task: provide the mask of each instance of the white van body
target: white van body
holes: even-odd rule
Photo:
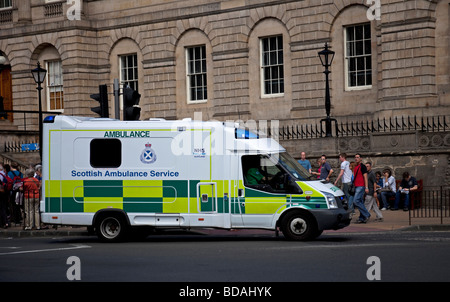
[[[259,228],[276,230],[279,226],[286,238],[301,240],[314,238],[320,235],[323,230],[343,228],[350,223],[349,215],[344,207],[346,200],[342,191],[329,183],[315,180],[272,138],[261,138],[257,135],[227,123],[184,120],[178,121],[167,121],[159,119],[144,121],[122,121],[110,119],[64,116],[50,116],[44,120],[43,147],[43,185],[41,205],[42,221],[47,224],[89,226],[94,227],[99,237],[107,242],[121,239],[125,233],[138,227],[165,228]]]

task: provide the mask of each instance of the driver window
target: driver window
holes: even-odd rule
[[[287,193],[286,187],[286,182],[288,178],[286,172],[277,165],[272,162],[266,155],[246,155],[242,157],[242,164],[244,180],[244,186],[263,191],[275,193]]]

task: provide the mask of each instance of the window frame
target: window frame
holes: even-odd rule
[[[64,112],[64,85],[62,64],[62,60],[49,60],[45,62],[47,71],[46,80],[46,96],[47,110],[57,112]],[[55,98],[54,102],[56,107],[52,108],[52,93],[56,93],[59,92],[59,97]],[[56,84],[51,82],[53,79],[58,79],[59,77],[60,82]],[[54,65],[54,64],[58,63],[58,68],[56,70]],[[60,108],[57,108],[57,103],[60,103]],[[57,70],[59,74],[54,72]]]
[[[121,86],[125,85],[129,86],[136,91],[139,91],[139,74],[138,61],[138,57],[137,53],[131,53],[127,54],[122,54],[118,55],[119,59],[119,79]],[[132,61],[130,66],[129,58],[133,56]],[[132,75],[133,75],[131,79],[129,77],[131,69]]]
[[[11,9],[13,8],[12,4],[13,4],[12,0],[0,0],[0,10],[6,10]],[[6,2],[10,3],[8,7]]]
[[[267,154],[250,154],[246,155],[242,155],[241,160],[241,170],[243,177],[243,183],[245,188],[256,190],[272,194],[303,194],[299,191],[299,187],[297,185],[291,186],[284,180],[286,180],[285,176],[289,176],[290,174],[285,168],[278,163],[274,161],[272,157]],[[247,178],[248,173],[251,168],[256,168],[257,161],[259,162],[258,167],[259,171],[263,172],[262,174],[266,177],[272,177],[272,180],[267,179],[258,184],[250,184]],[[274,177],[278,177],[279,173],[281,173],[283,182],[283,188],[276,188],[281,183],[273,183]],[[260,165],[265,161],[266,165]]]
[[[186,87],[187,103],[190,104],[206,103],[208,100],[208,83],[207,52],[205,43],[200,45],[190,46],[185,47],[186,67]],[[202,99],[193,99],[192,90],[201,89]],[[202,81],[201,85],[196,85],[198,81],[195,81],[195,87],[192,80],[194,77],[197,78],[201,77]],[[200,57],[198,60],[195,56],[195,49],[197,49],[200,48]],[[195,69],[195,61],[200,62],[200,70]],[[191,50],[195,57],[191,58],[190,54]],[[194,67],[194,71],[190,68],[192,63]],[[198,95],[196,92],[196,96]]]
[[[373,76],[374,65],[373,64],[373,53],[371,45],[372,43],[372,29],[370,23],[360,23],[358,24],[346,25],[343,30],[344,40],[344,55],[345,87],[345,91],[349,91],[371,89],[373,84],[374,77]],[[364,59],[364,68],[360,72],[364,73],[364,85],[358,85],[358,59]],[[363,54],[356,54],[356,42],[361,41],[363,45]],[[361,26],[363,30],[362,36],[362,40],[358,40],[355,33],[358,26]],[[350,73],[355,72],[356,74],[356,85],[351,87]],[[353,28],[354,34],[353,40],[349,41],[348,36],[348,29]],[[349,43],[354,43],[355,47],[353,55],[349,54]],[[351,59],[355,59],[355,71],[350,70]],[[367,54],[365,44],[367,41],[370,46],[370,54]],[[370,84],[366,84],[367,82],[367,73],[370,69]],[[366,28],[370,29],[369,38],[366,37],[365,32]],[[371,62],[370,63],[370,68],[367,68],[367,61]]]
[[[260,50],[260,70],[261,98],[268,98],[279,97],[284,96],[285,92],[285,69],[283,39],[283,34],[274,35],[262,37],[259,38]],[[276,80],[278,80],[278,89],[283,92],[267,93],[266,90],[266,82],[272,82]],[[271,50],[270,44],[271,38],[276,38],[276,46],[275,50]],[[273,62],[269,59],[271,58],[270,53],[272,52],[278,53],[275,56],[277,60],[276,64],[272,64]],[[272,77],[272,71],[277,68],[282,68],[281,72],[278,71],[278,77]],[[269,49],[265,50],[264,42],[267,38],[268,44],[268,48]],[[266,78],[266,71],[268,68],[270,75],[269,79]],[[266,64],[265,58],[268,58],[268,63]],[[268,85],[272,86],[273,82]],[[281,64],[279,61],[281,57]]]

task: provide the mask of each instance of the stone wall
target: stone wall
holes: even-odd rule
[[[90,109],[96,105],[89,95],[98,92],[98,85],[107,83],[111,94],[113,79],[118,77],[118,55],[137,53],[139,64],[139,83],[142,109],[141,118],[160,117],[170,119],[193,117],[193,112],[200,111],[206,119],[227,120],[231,119],[276,120],[287,123],[313,123],[324,117],[324,74],[317,53],[328,43],[336,53],[330,74],[332,107],[330,115],[350,120],[398,116],[430,116],[450,113],[449,90],[449,0],[381,0],[381,20],[369,20],[366,15],[369,8],[367,1],[357,0],[322,1],[312,0],[289,0],[169,1],[157,0],[151,1],[81,0],[81,20],[70,20],[65,14],[74,7],[61,0],[49,4],[42,0],[14,1],[11,22],[0,23],[0,49],[11,63],[13,100],[14,110],[33,110],[36,104],[36,88],[29,71],[40,61],[61,59],[64,82],[64,113],[70,115],[94,115]],[[373,76],[372,85],[356,89],[345,88],[344,27],[370,21]],[[283,38],[285,93],[273,96],[261,96],[259,38],[281,34]],[[186,93],[185,46],[206,45],[208,65],[208,100],[203,103],[192,104],[187,102]],[[110,114],[115,114],[111,95],[110,100]],[[18,115],[15,121],[20,126],[22,118]]]
[[[281,143],[295,158],[299,158],[302,151],[306,152],[308,158],[315,169],[318,167],[316,161],[323,154],[327,155],[328,161],[336,172],[332,177],[337,177],[340,165],[339,158],[339,153],[346,153],[348,161],[352,161],[355,153],[361,153],[364,162],[368,161],[372,162],[374,171],[390,168],[397,179],[401,179],[403,172],[407,171],[418,179],[423,179],[425,186],[433,186],[450,185],[450,132],[443,132],[427,133],[419,131],[406,131],[397,133],[379,133],[356,137],[342,137],[282,140]]]

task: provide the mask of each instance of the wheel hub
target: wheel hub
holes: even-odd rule
[[[296,218],[292,220],[290,224],[290,228],[293,233],[298,235],[302,234],[306,231],[307,227],[307,225],[306,221],[300,218]]]

